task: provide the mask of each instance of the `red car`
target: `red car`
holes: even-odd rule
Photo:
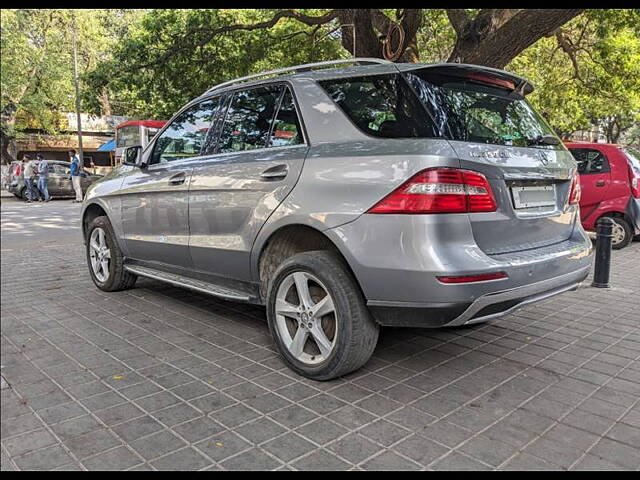
[[[640,235],[640,151],[613,144],[576,142],[565,144],[577,161],[581,188],[580,211],[582,224],[586,230],[595,230],[597,221],[601,218],[608,217],[615,221],[612,245],[614,249],[623,248]]]

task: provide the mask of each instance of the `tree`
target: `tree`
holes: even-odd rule
[[[76,15],[80,56],[80,71],[84,72],[95,69],[98,64],[106,61],[122,27],[134,13],[125,12],[118,16],[117,11],[101,10],[35,10],[3,10],[1,20],[0,56],[1,60],[1,97],[0,106],[1,118],[0,133],[2,162],[9,162],[15,159],[15,140],[27,126],[55,134],[59,129],[60,113],[73,110],[74,100],[71,48],[72,13]]]
[[[640,124],[640,11],[624,10],[599,10],[586,12],[539,41],[511,62],[506,68],[530,79],[538,87],[529,98],[537,108],[542,111],[559,134],[566,137],[575,131],[598,126],[602,128],[609,142],[616,143],[636,125]]]
[[[159,58],[140,64],[141,68],[156,66],[175,55],[179,55],[187,49],[206,45],[220,35],[238,31],[251,31],[274,28],[282,19],[292,19],[317,31],[322,25],[332,24],[341,30],[341,45],[354,56],[385,58],[395,61],[418,61],[420,56],[417,46],[418,34],[425,16],[423,9],[399,9],[394,11],[374,9],[333,9],[314,15],[305,11],[291,10],[277,10],[267,19],[257,22],[241,22],[219,25],[199,23],[174,36],[172,42]],[[501,68],[541,37],[549,34],[580,13],[583,9],[533,10],[523,9],[485,9],[478,11],[451,9],[446,12],[456,35],[455,45],[448,60],[473,63]]]
[[[85,78],[91,86],[93,100],[88,99],[94,111],[98,110],[98,93],[107,90],[116,111],[121,108],[142,116],[167,116],[185,102],[220,81],[276,67],[327,59],[344,58],[349,56],[386,58],[396,61],[419,61],[423,50],[427,60],[460,60],[500,67],[536,40],[578,14],[581,10],[458,10],[388,9],[246,10],[154,10],[143,16],[140,22],[130,30],[131,35],[119,44],[112,61],[104,64]],[[519,30],[527,30],[527,34],[501,45],[501,40],[510,39]]]

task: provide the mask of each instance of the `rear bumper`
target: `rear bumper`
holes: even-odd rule
[[[468,219],[464,215],[408,216],[364,215],[357,220],[327,232],[341,249],[359,282],[373,316],[381,325],[436,327],[481,322],[510,312],[524,305],[576,288],[587,277],[592,261],[593,244],[577,221],[570,237],[564,241],[543,247],[502,254],[487,254],[475,243]],[[487,281],[456,284],[445,284],[438,281],[437,276],[473,275],[505,271],[507,278]]]
[[[435,303],[416,306],[398,304],[386,306],[384,302],[368,301],[370,311],[378,323],[388,326],[421,327],[444,327],[465,325],[483,322],[511,313],[528,304],[546,299],[565,292],[577,289],[589,273],[589,266],[577,271],[547,280],[507,290],[499,291],[481,296],[469,304],[441,304]]]

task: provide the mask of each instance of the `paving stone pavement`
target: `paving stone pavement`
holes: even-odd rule
[[[592,289],[587,281],[579,290],[526,307],[516,313],[487,324],[455,329],[385,329],[372,358],[362,370],[331,382],[314,382],[295,375],[281,362],[270,337],[261,308],[216,299],[142,278],[132,291],[103,293],[91,284],[80,238],[59,228],[37,229],[27,248],[18,248],[16,219],[38,224],[52,211],[76,229],[78,207],[66,202],[30,206],[3,199],[1,274],[1,373],[10,386],[1,390],[1,470],[257,470],[390,470],[559,470],[640,469],[640,242],[613,254],[612,289]],[[5,212],[12,223],[5,229]]]

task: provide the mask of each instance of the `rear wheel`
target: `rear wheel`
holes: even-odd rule
[[[630,225],[624,218],[608,216],[605,218],[609,218],[614,221],[612,233],[612,249],[621,249],[627,246],[633,239],[633,231]]]
[[[123,264],[123,255],[117,243],[110,223],[107,217],[101,216],[92,220],[87,229],[86,255],[91,277],[95,285],[103,291],[116,291],[131,288],[137,280],[137,276],[125,270]]]
[[[269,327],[276,343],[285,361],[291,369],[304,376],[316,380],[328,380],[351,372],[363,366],[374,352],[380,328],[371,317],[361,293],[352,275],[337,255],[326,251],[314,251],[296,254],[278,267],[268,287],[267,312]]]

